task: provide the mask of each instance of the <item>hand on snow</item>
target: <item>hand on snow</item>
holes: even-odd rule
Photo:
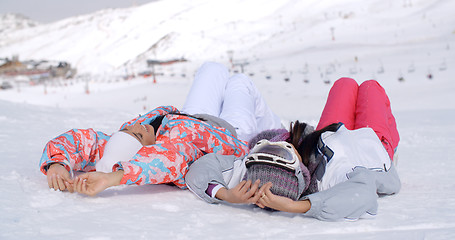
[[[97,172],[92,172],[83,174],[80,176],[75,178],[74,185],[74,190],[80,193],[85,194],[90,196],[94,196],[101,192],[109,187],[119,185],[121,180],[123,176],[123,171],[117,171],[109,173]]]
[[[255,204],[260,207],[263,208],[267,207],[273,209],[281,211],[296,213],[305,213],[311,208],[311,204],[309,200],[295,201],[289,198],[281,196],[276,195],[271,192],[270,189],[273,183],[269,182],[262,186],[256,194],[256,197],[258,197],[258,201]]]
[[[254,198],[254,196],[259,187],[260,181],[261,180],[256,180],[256,181],[253,185],[251,180],[247,180],[249,181],[243,181],[233,188],[230,189],[222,188],[216,193],[216,197],[222,200],[232,203],[254,203],[258,200]]]
[[[49,187],[50,188],[56,190],[60,190],[62,191],[67,190],[70,192],[74,192],[73,184],[73,180],[71,178],[70,174],[63,165],[62,165],[58,163],[53,163],[49,168],[47,172],[47,179]]]

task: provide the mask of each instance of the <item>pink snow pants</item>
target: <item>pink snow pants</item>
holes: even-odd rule
[[[334,123],[343,122],[347,129],[353,130],[365,127],[368,127],[373,129],[387,151],[392,160],[394,153],[400,139],[395,119],[392,113],[389,99],[383,87],[376,80],[369,80],[364,82],[359,86],[356,81],[350,78],[341,78],[335,82],[330,91],[318,125],[317,130]]]

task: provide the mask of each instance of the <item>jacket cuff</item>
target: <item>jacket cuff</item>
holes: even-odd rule
[[[129,181],[131,176],[129,176],[131,169],[128,167],[124,167],[122,164],[122,162],[117,162],[119,163],[114,164],[112,171],[116,171],[123,170],[124,172],[123,176],[120,182],[121,185],[128,184],[134,184],[134,182]]]
[[[65,157],[61,156],[63,157],[55,157],[49,160],[42,163],[40,168],[41,172],[47,175],[48,167],[49,169],[50,165],[55,163],[63,165],[67,171],[71,173],[71,168],[68,164],[68,162]]]
[[[216,199],[216,194],[220,188],[221,189],[223,186],[220,184],[214,184],[210,183],[206,191],[207,194],[211,197]]]
[[[315,217],[319,215],[319,214],[322,210],[323,201],[318,194],[312,194],[308,196],[302,199],[305,200],[309,200],[311,204],[311,206],[310,210],[305,213],[304,212],[304,216]]]

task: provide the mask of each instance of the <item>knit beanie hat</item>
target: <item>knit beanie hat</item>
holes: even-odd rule
[[[297,177],[291,172],[281,168],[271,165],[261,164],[251,165],[248,169],[247,179],[253,182],[260,178],[261,186],[268,182],[272,182],[271,192],[277,195],[287,197],[292,199],[297,200],[300,196]]]
[[[282,142],[270,142],[267,140],[260,140],[255,146],[248,155],[245,162],[247,169],[246,179],[253,182],[258,179],[261,181],[260,186],[268,182],[272,182],[271,192],[277,195],[287,197],[297,201],[305,190],[307,190],[310,182],[310,175],[308,170],[298,158],[289,143],[281,141]]]
[[[143,146],[137,139],[127,133],[119,131],[113,134],[107,143],[104,149],[104,153],[102,158],[96,163],[96,171],[103,172],[112,172],[112,168],[117,162],[130,160]]]

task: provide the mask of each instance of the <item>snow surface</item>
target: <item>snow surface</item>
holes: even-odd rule
[[[12,89],[0,91],[0,230],[1,239],[252,239],[455,239],[455,158],[452,153],[455,145],[455,78],[455,19],[452,14],[455,2],[450,0],[404,1],[314,1],[191,1],[167,0],[127,9],[106,10],[28,29],[11,30],[0,41],[0,57],[20,53],[21,59],[48,58],[55,60],[67,59],[87,74],[71,80],[60,80],[44,85],[30,86],[15,80]],[[95,197],[49,190],[45,177],[37,168],[45,142],[71,128],[92,128],[110,133],[116,130],[124,122],[159,105],[182,106],[196,66],[205,60],[215,60],[227,63],[226,51],[231,49],[252,61],[246,72],[255,74],[252,78],[273,110],[282,118],[285,124],[297,119],[316,125],[331,84],[323,84],[343,76],[354,77],[359,83],[373,77],[383,85],[389,95],[401,137],[398,153],[398,169],[402,183],[402,191],[397,195],[380,198],[378,215],[374,218],[350,222],[325,222],[292,214],[264,211],[256,207],[221,204],[212,206],[200,200],[190,192],[169,186],[122,186],[109,189]],[[145,68],[139,62],[155,55],[147,50],[154,41],[171,32],[171,40],[157,50],[162,58],[186,57],[192,61],[178,69],[166,68],[155,84],[151,78],[137,78],[126,81],[119,77],[124,62],[129,62],[128,69]],[[99,26],[106,27],[109,37],[100,35]],[[335,28],[335,41],[331,40],[330,27]],[[146,19],[154,19],[148,24],[140,24]],[[177,74],[185,70],[186,78]],[[429,72],[434,76],[431,80],[426,77]],[[131,27],[128,36],[123,32]],[[194,17],[204,15],[207,20]],[[207,9],[225,9],[211,12]]]

